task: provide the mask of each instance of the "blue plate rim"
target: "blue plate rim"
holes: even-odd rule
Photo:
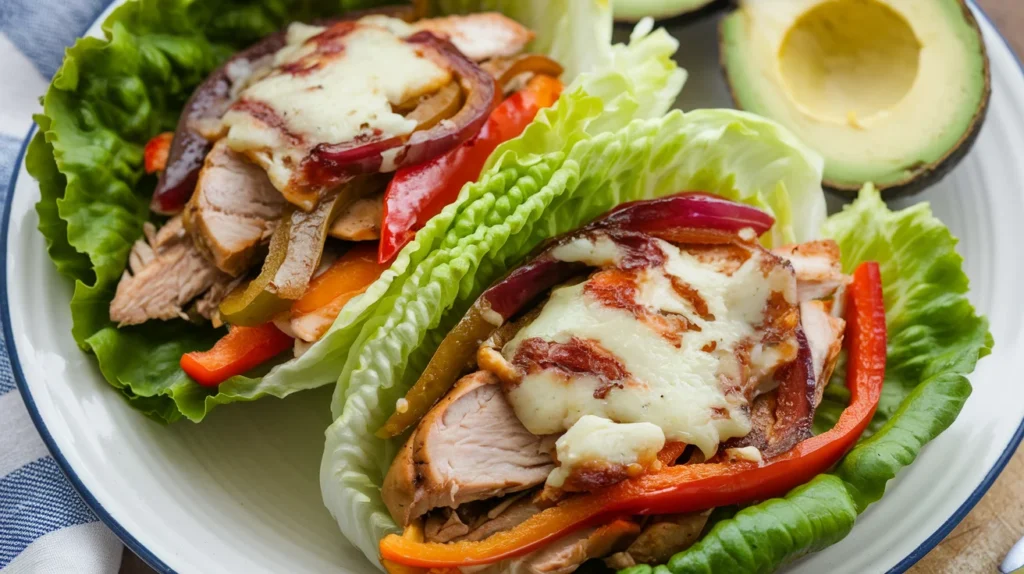
[[[25,138],[16,159],[4,202],[2,221],[0,225],[0,321],[3,325],[5,343],[16,385],[32,421],[47,448],[64,474],[83,500],[102,522],[135,554],[160,574],[177,574],[175,571],[134,537],[105,509],[86,487],[61,451],[42,418],[29,388],[19,358],[10,319],[7,269],[8,249],[8,237],[14,193],[28,146],[38,128],[34,123]],[[888,570],[888,574],[898,574],[906,571],[942,541],[978,503],[991,487],[1014,454],[1024,437],[1024,421],[1023,419],[1003,452],[976,488],[943,524],[907,556]],[[986,12],[973,0],[966,0],[974,9],[995,31],[996,35],[1017,63],[1020,70],[1024,75],[1024,64]]]
[[[7,268],[8,252],[8,237],[14,193],[27,149],[38,128],[34,123],[21,146],[4,202],[3,220],[0,226],[0,321],[3,325],[5,343],[16,385],[32,421],[47,448],[63,473],[86,504],[101,521],[133,552],[160,574],[176,574],[174,570],[141,543],[104,508],[83,483],[56,443],[39,413],[22,368],[11,324],[9,301]]]

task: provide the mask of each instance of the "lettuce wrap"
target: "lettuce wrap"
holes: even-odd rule
[[[376,560],[378,539],[396,528],[381,500],[380,485],[401,442],[378,439],[374,434],[392,412],[396,403],[414,383],[439,342],[485,288],[547,238],[572,230],[621,202],[661,196],[683,190],[703,190],[764,208],[779,220],[764,240],[771,246],[809,239],[825,218],[820,159],[774,123],[746,113],[729,110],[700,110],[614,124],[604,111],[581,125],[564,111],[571,106],[583,106],[592,83],[615,81],[631,85],[630,53],[651,40],[640,29],[629,47],[619,51],[611,73],[580,76],[578,88],[567,93],[517,140],[506,144],[500,157],[479,183],[467,187],[458,201],[431,225],[453,216],[440,245],[403,278],[401,291],[365,323],[350,329],[354,341],[331,404],[336,420],[328,430],[320,483],[326,503],[346,535],[372,560]],[[527,175],[510,179],[516,167]],[[576,137],[582,129],[589,137]]]
[[[155,321],[118,329],[109,318],[108,308],[132,246],[147,221],[159,221],[148,211],[155,178],[143,175],[143,146],[152,135],[174,129],[180,110],[195,87],[224,59],[292,21],[310,21],[389,3],[371,0],[328,2],[267,0],[257,1],[132,0],[115,10],[103,24],[104,39],[82,38],[70,49],[43,100],[43,113],[34,118],[40,128],[26,152],[29,172],[40,182],[39,228],[46,238],[50,256],[61,273],[75,282],[71,304],[74,339],[82,349],[95,355],[102,374],[136,408],[154,418],[168,423],[183,418],[198,422],[216,405],[271,396],[280,397],[337,381],[351,340],[345,329],[334,328],[306,353],[259,376],[235,376],[214,388],[197,385],[178,366],[182,354],[210,348],[225,331],[183,321]],[[585,70],[601,69],[611,61],[611,16],[606,1],[562,2],[439,2],[431,7],[436,14],[499,9],[536,31],[531,50],[545,52],[564,65],[566,82]],[[683,84],[685,73],[670,66],[662,52],[636,50],[631,64],[648,77],[648,92],[635,108],[617,110],[625,122],[647,110],[665,109]],[[424,232],[419,243],[405,250],[381,280],[348,304],[338,320],[338,326],[359,325],[392,294],[391,281],[422,260],[435,245],[431,232]],[[585,105],[610,99],[621,86],[605,83]]]
[[[971,390],[965,376],[992,345],[986,319],[977,315],[966,298],[967,284],[951,233],[922,205],[891,213],[870,185],[846,211],[826,220],[820,183],[821,160],[775,123],[733,110],[698,110],[614,125],[599,118],[583,127],[589,137],[572,139],[564,109],[583,99],[572,90],[517,142],[510,142],[480,182],[464,189],[460,202],[435,223],[450,222],[436,249],[394,283],[402,288],[366,322],[349,330],[353,343],[332,403],[335,421],[327,432],[320,477],[324,500],[347,537],[376,562],[380,537],[398,530],[380,498],[383,479],[402,441],[379,439],[375,434],[416,379],[442,338],[484,289],[546,239],[581,226],[619,203],[698,189],[770,210],[779,220],[763,241],[769,246],[826,236],[840,243],[845,272],[868,259],[881,263],[889,333],[888,366],[882,400],[868,433],[831,474],[821,475],[787,495],[739,510],[723,508],[713,528],[696,545],[674,557],[667,567],[672,572],[764,572],[832,544],[849,532],[857,515],[882,495],[886,483],[955,418]],[[831,428],[849,399],[841,366],[830,382],[815,421],[817,433]],[[584,75],[579,82],[584,87],[599,78]],[[650,565],[629,569],[636,574],[651,571]],[[629,66],[612,66],[628,78]],[[516,167],[526,173],[515,179]]]

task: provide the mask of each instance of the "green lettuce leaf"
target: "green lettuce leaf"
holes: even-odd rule
[[[880,263],[887,314],[888,342],[886,375],[880,405],[869,432],[832,473],[826,474],[780,498],[752,506],[717,524],[699,543],[672,558],[667,565],[672,574],[719,572],[765,572],[840,540],[851,530],[855,516],[881,497],[888,482],[904,467],[912,463],[923,446],[947,428],[957,416],[972,389],[966,377],[973,370],[978,359],[990,353],[992,342],[986,318],[977,315],[967,298],[968,280],[961,268],[962,260],[955,250],[956,240],[945,226],[932,215],[926,203],[895,212],[888,210],[877,191],[870,185],[862,189],[857,200],[827,221],[823,228],[825,236],[835,239],[842,249],[844,268],[848,273],[864,260]],[[831,428],[848,399],[844,377],[837,375],[831,380],[815,426],[819,431]],[[629,568],[630,574],[649,574],[652,569],[648,566]]]
[[[543,240],[578,227],[624,201],[660,196],[686,189],[700,189],[761,206],[775,213],[780,221],[777,239],[788,242],[798,237],[791,214],[810,213],[805,223],[817,227],[824,219],[819,160],[773,124],[758,117],[730,110],[674,111],[660,118],[628,121],[633,115],[656,116],[660,113],[636,106],[636,101],[650,96],[648,69],[629,65],[634,51],[652,51],[652,43],[662,44],[666,63],[675,44],[662,32],[635,36],[629,47],[617,50],[617,61],[607,72],[585,76],[517,140],[504,146],[491,169],[478,183],[464,188],[458,202],[445,210],[415,241],[432,241],[435,247],[404,276],[392,282],[393,294],[357,329],[348,332],[353,341],[331,405],[336,419],[328,431],[320,478],[324,499],[346,536],[374,561],[379,537],[396,529],[380,499],[381,481],[400,443],[373,436],[413,382],[449,328],[487,285],[521,260]],[[608,105],[591,95],[601,88],[614,97]]]
[[[200,420],[216,405],[290,393],[336,382],[351,338],[343,333],[326,336],[299,359],[287,362],[262,377],[235,377],[214,389],[198,386],[176,366],[182,353],[208,348],[225,331],[174,321],[152,323],[120,330],[109,321],[108,307],[134,241],[142,235],[142,224],[151,218],[147,205],[156,179],[142,174],[142,148],[150,136],[174,128],[181,108],[195,86],[226,57],[293,20],[310,20],[389,3],[385,0],[205,0],[131,0],[113,12],[103,24],[104,38],[83,38],[70,48],[43,101],[43,113],[35,118],[40,128],[30,146],[26,161],[30,172],[39,182],[42,196],[36,208],[51,257],[59,271],[75,283],[72,301],[73,334],[78,345],[96,355],[103,376],[137,408],[161,421]],[[495,7],[539,25],[534,45],[569,64],[570,73],[611,61],[610,16],[606,2],[508,2]],[[425,241],[421,249],[406,254],[375,286],[348,306],[337,323],[347,326],[361,323],[388,292],[389,280],[423,257],[433,245]],[[561,38],[558,26],[570,26],[574,39]],[[651,84],[655,92],[664,93],[666,86]]]

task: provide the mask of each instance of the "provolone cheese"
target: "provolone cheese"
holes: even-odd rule
[[[564,434],[556,441],[556,452],[559,465],[549,474],[546,484],[553,487],[561,487],[574,469],[591,462],[597,462],[625,467],[634,464],[646,465],[653,461],[666,442],[664,434],[658,426],[647,422],[633,423],[616,423],[598,416],[586,415],[581,418]]]
[[[661,429],[666,439],[695,445],[710,457],[723,440],[747,435],[752,428],[746,412],[747,399],[741,389],[753,379],[762,380],[778,365],[795,359],[795,344],[774,345],[766,350],[761,344],[765,310],[771,297],[781,295],[789,306],[796,302],[796,286],[792,271],[765,251],[755,249],[737,269],[726,269],[661,240],[654,240],[665,256],[664,263],[638,271],[635,303],[663,317],[683,317],[692,327],[673,340],[628,309],[606,305],[586,289],[589,281],[554,289],[537,317],[502,348],[503,357],[514,364],[522,342],[533,339],[559,344],[585,340],[616,360],[628,377],[611,385],[599,375],[556,368],[535,368],[523,374],[520,382],[508,388],[508,397],[519,419],[533,434],[553,434],[569,430],[583,415],[594,415],[622,423],[648,422]],[[623,259],[612,241],[581,239],[558,248],[554,254],[560,259],[602,266]],[[673,283],[685,282],[707,307],[695,310],[693,298],[683,297]]]
[[[239,99],[223,118],[229,144],[234,150],[245,153],[265,169],[274,185],[291,200],[305,208],[310,200],[299,193],[300,181],[297,173],[303,161],[317,145],[358,143],[408,135],[415,129],[416,122],[392,111],[392,106],[434,91],[451,81],[450,71],[422,54],[422,50],[395,34],[409,31],[403,22],[374,17],[354,22],[342,22],[330,28],[294,24],[289,28],[286,46],[275,55],[273,71],[241,92]]]

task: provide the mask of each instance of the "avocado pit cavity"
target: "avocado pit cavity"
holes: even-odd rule
[[[787,96],[801,112],[819,121],[844,124],[856,129],[863,129],[874,120],[882,118],[909,93],[918,75],[921,45],[912,28],[902,15],[891,8],[874,0],[832,0],[815,6],[796,19],[785,35],[778,51],[779,71]]]

